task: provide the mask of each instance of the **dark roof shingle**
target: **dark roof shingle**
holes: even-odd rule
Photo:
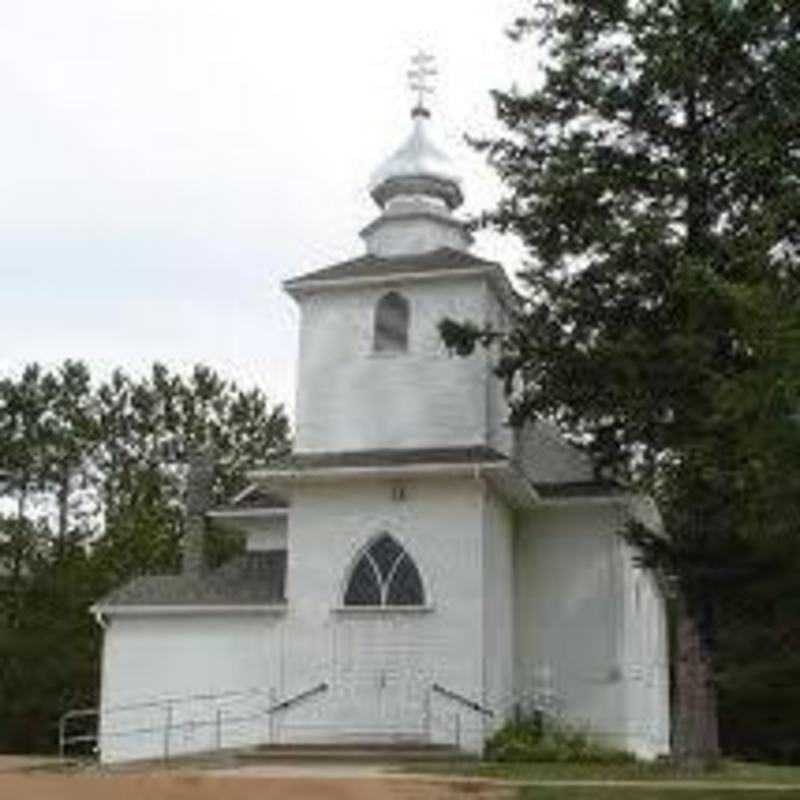
[[[307,469],[337,468],[380,467],[400,466],[420,464],[464,464],[508,461],[507,457],[495,450],[485,446],[465,446],[457,447],[398,449],[375,449],[371,450],[311,453],[295,453],[276,463],[269,465],[268,469],[291,471]]]
[[[287,509],[290,505],[285,497],[275,492],[266,490],[254,484],[234,498],[227,504],[214,507],[210,511],[212,516],[223,515],[228,512],[253,511],[268,511],[273,512]]]
[[[441,248],[431,252],[417,255],[382,258],[369,254],[301,275],[284,282],[287,288],[309,281],[320,281],[367,277],[379,277],[383,275],[428,272],[447,270],[500,268],[498,263],[483,259],[466,252],[450,248]]]
[[[285,594],[286,550],[248,552],[234,558],[216,570],[200,576],[176,575],[154,575],[138,577],[104,597],[97,605],[101,607],[131,606],[252,605],[285,604]]]

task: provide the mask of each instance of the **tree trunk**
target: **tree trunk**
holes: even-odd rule
[[[678,613],[675,642],[674,703],[675,721],[674,756],[681,765],[689,769],[701,769],[717,761],[720,757],[718,731],[716,692],[710,648],[702,633],[696,613],[691,610],[685,597],[681,595],[678,602]]]
[[[66,465],[62,468],[61,472],[57,495],[58,515],[58,522],[57,539],[58,547],[57,558],[59,561],[63,559],[65,551],[68,532],[69,518],[70,473],[69,469]]]

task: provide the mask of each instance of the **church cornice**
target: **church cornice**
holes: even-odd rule
[[[421,477],[456,477],[484,480],[503,496],[511,506],[519,509],[535,507],[541,501],[538,493],[519,466],[505,455],[485,446],[468,447],[328,453],[297,454],[285,465],[248,472],[249,479],[270,487],[278,487],[298,483],[317,483],[343,480],[380,479],[403,479]]]
[[[324,279],[310,279],[299,282],[285,282],[284,287],[288,293],[294,296],[316,291],[358,286],[383,285],[411,281],[417,282],[428,281],[438,281],[457,278],[482,277],[490,277],[491,271],[485,268],[466,268],[431,271],[393,271],[382,274],[365,276]]]
[[[284,615],[287,611],[286,603],[266,605],[242,604],[174,604],[110,605],[98,604],[91,607],[90,612],[96,615],[119,616],[159,615],[164,616],[212,615],[230,615],[253,614]]]
[[[444,247],[429,253],[393,258],[383,258],[367,255],[325,268],[285,281],[282,288],[295,299],[314,292],[361,287],[390,285],[409,282],[439,281],[457,279],[484,278],[506,308],[512,309],[518,306],[519,298],[512,286],[503,268],[498,262],[486,260],[461,251]]]
[[[284,282],[284,286],[289,287],[312,281],[325,281],[346,278],[365,277],[392,272],[421,272],[446,271],[482,268],[502,268],[498,262],[481,258],[464,251],[448,247],[440,247],[429,252],[385,257],[367,254],[295,277]],[[413,211],[409,213],[429,213]]]

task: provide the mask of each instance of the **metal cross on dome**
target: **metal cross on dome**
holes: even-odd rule
[[[433,86],[429,83],[428,79],[438,74],[438,70],[433,67],[433,63],[436,59],[433,55],[420,50],[416,55],[412,56],[411,61],[414,67],[408,73],[411,89],[418,94],[417,103],[417,108],[421,111],[426,111],[425,104],[425,94],[432,94],[435,90]]]

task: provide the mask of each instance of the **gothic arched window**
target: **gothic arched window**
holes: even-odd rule
[[[414,562],[399,543],[388,534],[382,534],[373,540],[358,558],[350,575],[344,598],[344,606],[424,606],[424,593],[420,574]]]
[[[374,321],[374,350],[378,352],[405,352],[408,348],[408,333],[410,313],[410,308],[408,300],[396,291],[391,291],[383,296],[377,303]]]

